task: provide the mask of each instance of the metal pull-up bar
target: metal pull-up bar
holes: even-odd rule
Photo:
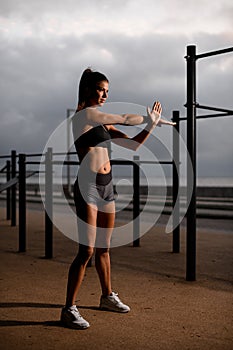
[[[220,50],[212,51],[205,53],[197,55],[196,54],[196,59],[204,58],[217,55],[233,52],[233,47],[229,47],[229,48],[222,49]]]
[[[233,111],[228,109],[212,107],[197,104],[196,99],[196,60],[201,58],[233,52],[233,47],[228,48],[196,55],[196,45],[191,45],[187,47],[187,53],[186,57],[187,63],[187,102],[185,106],[187,109],[187,118],[180,118],[180,120],[187,120],[187,147],[191,162],[192,167],[188,165],[187,170],[187,187],[190,192],[192,189],[190,203],[187,212],[187,229],[186,252],[186,279],[190,281],[196,280],[196,119],[223,116],[233,115]],[[196,116],[196,108],[221,112],[220,114],[204,115]]]
[[[186,251],[186,279],[193,282],[196,278],[196,46],[188,46],[187,49],[187,102],[186,106],[187,110],[187,149],[190,157],[192,168],[189,166],[187,166],[187,188],[191,193],[190,203],[187,210],[187,228]]]

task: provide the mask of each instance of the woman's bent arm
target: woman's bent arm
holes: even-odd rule
[[[113,142],[119,146],[135,151],[138,149],[141,144],[143,144],[152,132],[156,125],[154,124],[148,124],[142,131],[133,137],[130,137],[113,126],[108,127]]]

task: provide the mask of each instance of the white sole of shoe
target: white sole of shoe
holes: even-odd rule
[[[112,309],[108,307],[102,306],[98,307],[101,309],[99,310],[106,311],[107,311],[119,313],[127,313],[131,310],[120,310]]]

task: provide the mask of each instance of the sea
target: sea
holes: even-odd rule
[[[197,177],[196,182],[197,180],[197,186],[204,187],[233,187],[233,177]],[[140,185],[142,186],[146,185],[153,186],[164,186],[162,185],[172,186],[172,177],[149,177],[145,178],[141,177],[140,180]],[[113,183],[123,186],[130,186],[133,182],[133,177],[122,176],[124,177],[113,177]],[[38,174],[35,174],[27,179],[26,182],[29,184],[39,184],[39,178]],[[0,183],[2,184],[6,182],[6,177],[4,174],[0,174]],[[185,186],[188,179],[180,177],[180,185]],[[53,183],[56,184],[61,182],[59,177],[53,176]],[[67,177],[63,177],[62,181],[63,185],[68,183]],[[75,176],[71,176],[69,183],[73,184],[75,180]],[[42,175],[40,178],[41,183],[44,183],[44,178]]]

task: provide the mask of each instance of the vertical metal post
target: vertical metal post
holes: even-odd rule
[[[25,154],[19,154],[19,205],[18,209],[19,217],[19,252],[25,252],[26,250],[26,164],[25,162],[26,158]]]
[[[140,245],[140,222],[139,218],[140,210],[140,171],[139,160],[139,156],[134,156],[133,159],[133,210],[133,246],[135,247],[139,247]]]
[[[70,114],[70,109],[67,109],[67,140],[67,189],[68,193],[71,193],[70,175],[70,163],[69,165],[70,157],[69,151],[70,145],[70,122],[69,118]]]
[[[48,148],[48,149],[45,156],[45,258],[49,259],[53,257],[53,225],[52,221],[53,217],[53,173],[52,159],[53,155],[52,152],[52,148]]]
[[[172,167],[173,177],[173,194],[172,192],[173,198],[173,253],[179,253],[180,251],[180,225],[179,221],[180,215],[180,209],[179,186],[179,176],[180,156],[179,133],[179,111],[173,111],[173,120],[176,124],[173,128],[173,163]]]
[[[10,220],[11,216],[11,189],[9,186],[6,191],[7,191],[6,197],[7,202],[6,215],[6,219],[9,220]],[[8,160],[6,163],[6,182],[10,181],[11,175],[11,162]]]
[[[192,191],[190,204],[187,211],[187,230],[186,253],[186,280],[191,281],[196,281],[196,46],[192,45],[187,47],[187,116],[187,147],[191,162],[191,167],[187,161],[187,191]]]
[[[16,226],[16,185],[12,185],[11,190],[11,226]],[[16,176],[16,152],[17,151],[13,150],[11,152],[11,178],[17,177]]]

